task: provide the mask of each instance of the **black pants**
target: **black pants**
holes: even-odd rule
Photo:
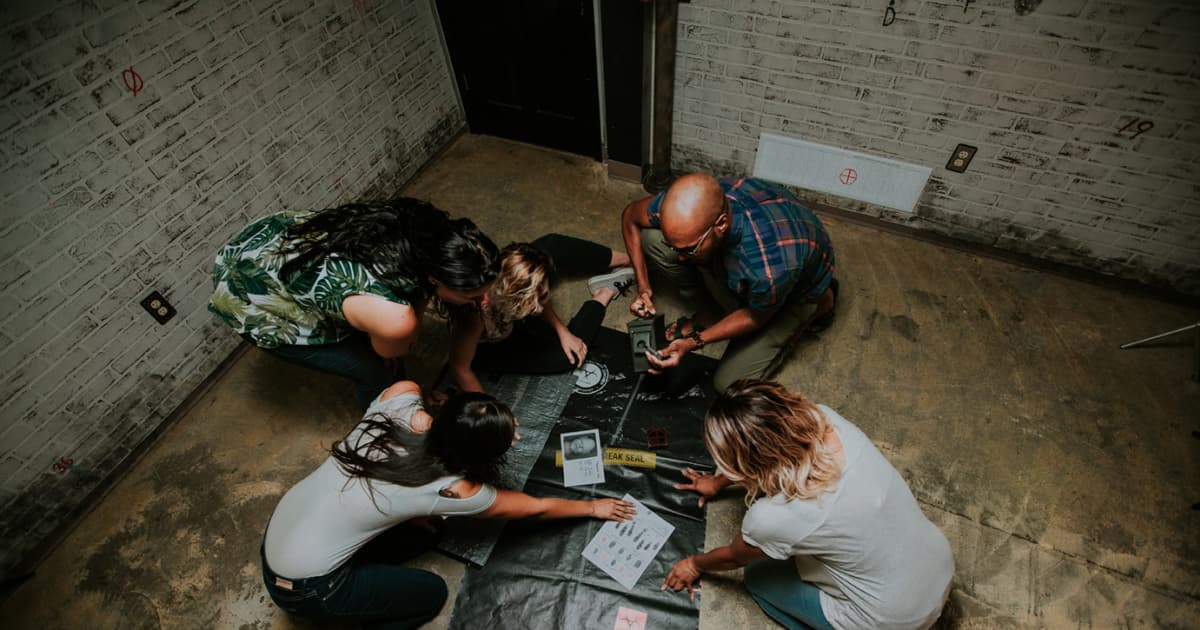
[[[354,382],[356,400],[364,411],[379,393],[397,381],[403,379],[403,363],[398,361],[397,369],[393,369],[374,350],[366,333],[355,331],[351,336],[340,342],[317,345],[284,345],[264,350],[289,362],[350,379]],[[241,336],[251,343],[255,342],[247,333]]]
[[[612,255],[612,248],[589,241],[569,236],[551,233],[538,238],[531,243],[545,253],[553,260],[556,268],[556,275],[552,282],[563,277],[572,278],[602,274],[608,271]]]
[[[556,332],[541,318],[531,317],[514,323],[513,331],[508,337],[497,342],[478,344],[472,366],[476,371],[530,374],[550,374],[568,371],[574,367],[562,349]],[[610,248],[585,240],[558,234],[547,234],[535,240],[533,244],[547,254],[555,263],[556,275],[551,282],[563,277],[578,277],[602,274],[608,271],[612,253]],[[595,300],[586,300],[568,324],[570,332],[590,346],[603,321],[606,307]]]

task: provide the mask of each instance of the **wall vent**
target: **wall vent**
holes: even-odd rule
[[[909,213],[913,211],[932,171],[930,167],[911,164],[769,133],[761,133],[754,170],[756,177],[878,205]]]

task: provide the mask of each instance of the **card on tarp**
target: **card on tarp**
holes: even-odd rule
[[[569,487],[604,483],[604,463],[598,429],[564,433],[560,436],[563,459],[564,486]]]
[[[607,520],[581,554],[627,589],[632,589],[674,530],[673,526],[627,493],[622,499],[635,504],[636,514],[632,520],[620,522]]]

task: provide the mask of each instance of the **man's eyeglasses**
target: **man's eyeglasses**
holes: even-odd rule
[[[690,258],[694,256],[699,249],[703,244],[715,227],[717,222],[722,215],[719,213],[717,217],[705,232],[700,237],[696,244],[688,247],[676,247],[670,244],[669,247],[679,255],[686,258]]]

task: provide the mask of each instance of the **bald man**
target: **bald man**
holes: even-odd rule
[[[707,344],[726,339],[731,341],[714,375],[714,387],[720,392],[740,377],[767,377],[779,367],[787,341],[795,334],[827,325],[835,302],[834,255],[830,239],[818,218],[797,197],[782,187],[760,179],[715,178],[705,174],[689,174],[678,179],[665,192],[633,202],[623,210],[622,223],[624,241],[636,273],[639,294],[629,309],[638,317],[652,317],[656,312],[646,261],[650,261],[698,309],[693,317],[684,317],[667,327],[668,344],[657,357],[647,352],[647,360],[659,371],[678,366],[684,355]]]

